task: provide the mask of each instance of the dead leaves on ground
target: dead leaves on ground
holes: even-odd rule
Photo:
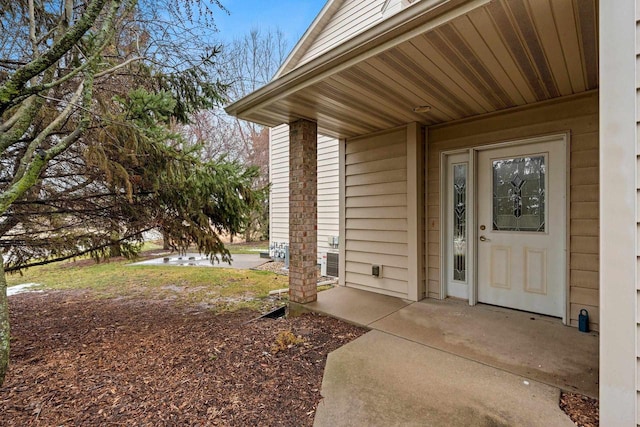
[[[309,315],[288,319],[248,321],[256,316],[248,311],[215,315],[212,311],[174,306],[168,301],[118,299],[96,300],[86,294],[75,292],[52,292],[43,294],[23,294],[10,299],[14,338],[10,372],[0,392],[0,408],[4,424],[11,426],[38,425],[157,425],[177,424],[200,425],[311,425],[316,406],[320,399],[320,389],[326,356],[331,351],[363,334],[364,330],[331,318]]]
[[[583,427],[597,427],[599,424],[599,405],[597,400],[580,394],[566,392],[561,394],[560,403],[560,407],[571,419],[576,426]]]

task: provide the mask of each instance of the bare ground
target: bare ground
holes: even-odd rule
[[[363,334],[365,330],[330,318],[313,315],[274,320],[254,320],[256,313],[248,311],[215,315],[212,311],[175,305],[168,301],[125,299],[95,299],[90,294],[76,291],[17,295],[10,300],[12,326],[12,360],[9,374],[0,392],[0,424],[9,426],[102,425],[156,426],[161,425],[311,425],[320,396],[320,388],[327,353]]]

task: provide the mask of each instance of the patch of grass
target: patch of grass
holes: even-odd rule
[[[335,286],[332,285],[322,285],[317,287],[317,292],[320,292],[331,289]]]
[[[173,299],[178,303],[191,304],[202,304],[218,311],[236,310],[242,308],[258,310],[268,309],[275,302],[267,300],[269,291],[286,287],[288,283],[287,278],[267,271],[239,270],[223,268],[154,266],[141,266],[129,265],[130,261],[114,261],[100,264],[73,262],[62,262],[29,269],[21,274],[7,275],[9,286],[30,282],[41,284],[43,290],[80,290],[89,291],[99,298],[128,298]]]
[[[141,252],[153,250],[160,250],[163,248],[162,241],[145,241],[142,246],[141,251]]]

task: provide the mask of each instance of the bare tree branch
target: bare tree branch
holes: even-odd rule
[[[99,78],[113,73],[119,69],[123,68],[134,62],[142,61],[147,59],[149,58],[142,56],[137,57],[131,58],[109,69],[105,70],[102,71],[96,74],[95,73],[95,78]]]
[[[11,104],[14,99],[21,95],[25,85],[28,81],[54,64],[78,42],[91,27],[102,10],[108,0],[91,0],[85,12],[78,21],[76,25],[72,27],[42,55],[19,69],[9,77],[5,83],[0,86],[0,114],[4,113]],[[113,0],[114,9],[120,6],[121,1],[117,0]]]
[[[22,158],[18,169],[11,184],[12,185],[18,182],[23,176],[27,168],[28,164],[32,161],[33,155],[51,133],[59,128],[62,122],[71,115],[77,102],[82,94],[84,87],[84,83],[80,83],[76,91],[68,103],[65,109],[61,112],[58,115],[52,122],[34,138],[32,140]]]

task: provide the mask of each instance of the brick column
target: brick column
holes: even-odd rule
[[[291,302],[303,304],[317,300],[317,166],[317,123],[301,119],[290,124],[290,137],[289,160],[290,164],[289,187],[289,296]]]

